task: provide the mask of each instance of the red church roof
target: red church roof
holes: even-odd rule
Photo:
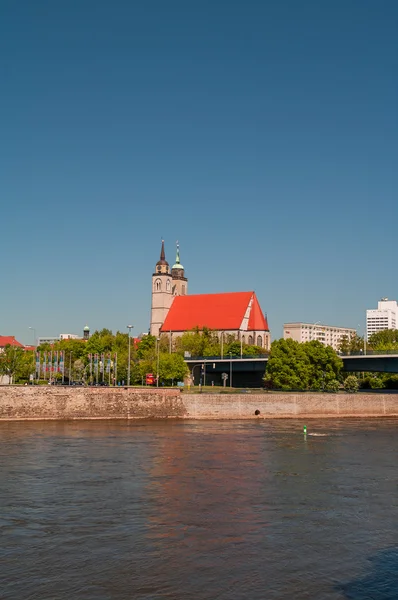
[[[0,347],[4,347],[8,345],[19,347],[24,347],[21,343],[16,340],[14,336],[0,336]]]
[[[201,329],[205,327],[218,331],[237,330],[241,329],[255,331],[269,331],[267,320],[264,316],[254,292],[241,292],[214,294],[207,294],[180,296],[175,297],[169,310],[160,332],[177,331],[189,331],[196,327]],[[244,316],[249,317],[247,326],[242,327]],[[250,309],[250,301],[252,301]]]

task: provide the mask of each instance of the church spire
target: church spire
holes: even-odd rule
[[[161,247],[160,258],[158,262],[156,264],[156,272],[159,273],[169,273],[169,263],[166,261],[165,256],[164,240],[162,238],[162,243]]]
[[[160,261],[165,261],[165,252],[164,245],[164,241],[162,238],[162,243],[160,257]]]
[[[180,254],[179,247],[179,243],[177,240],[176,245],[176,261],[172,268],[173,269],[182,269],[183,271],[184,267],[181,265],[180,260]]]

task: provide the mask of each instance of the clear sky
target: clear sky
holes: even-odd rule
[[[190,293],[255,290],[268,317],[273,338],[281,337],[283,321],[306,321],[364,328],[365,309],[375,307],[381,296],[398,299],[397,271],[398,93],[398,2],[394,0],[135,0],[2,0],[0,10],[0,178],[2,257],[0,307],[0,333],[32,343],[34,326],[37,336],[81,332],[84,325],[124,330],[132,322],[135,334],[149,329],[151,279],[163,236],[170,264],[175,258],[175,240],[179,240]]]

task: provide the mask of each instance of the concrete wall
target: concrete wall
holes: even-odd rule
[[[109,419],[154,418],[229,419],[247,419],[256,418],[255,411],[260,410],[259,418],[265,418],[371,416],[398,416],[398,394],[284,394],[280,393],[238,394],[182,394],[178,389],[98,388],[76,388],[44,386],[40,387],[20,386],[0,386],[0,420],[25,419]]]
[[[255,418],[255,411],[260,410],[259,418],[325,417],[364,416],[398,416],[398,394],[302,394],[264,393],[258,394],[234,394],[232,397],[228,395],[208,394],[188,395],[184,397],[184,404],[187,412],[186,417],[202,419],[209,418],[232,419]]]

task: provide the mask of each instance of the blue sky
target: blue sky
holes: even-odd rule
[[[149,328],[151,277],[164,237],[167,258],[173,262],[177,238],[191,293],[255,290],[268,317],[273,339],[281,336],[283,322],[300,320],[355,327],[364,325],[366,308],[375,307],[379,297],[398,298],[396,263],[398,123],[398,3],[394,0],[278,0],[145,0],[71,0],[65,3],[48,0],[3,0],[0,12],[1,93],[0,98],[0,187],[3,254],[0,303],[0,334],[13,334],[24,343],[32,342],[31,325],[39,336],[81,331],[84,325],[124,330],[132,322],[136,334]]]

